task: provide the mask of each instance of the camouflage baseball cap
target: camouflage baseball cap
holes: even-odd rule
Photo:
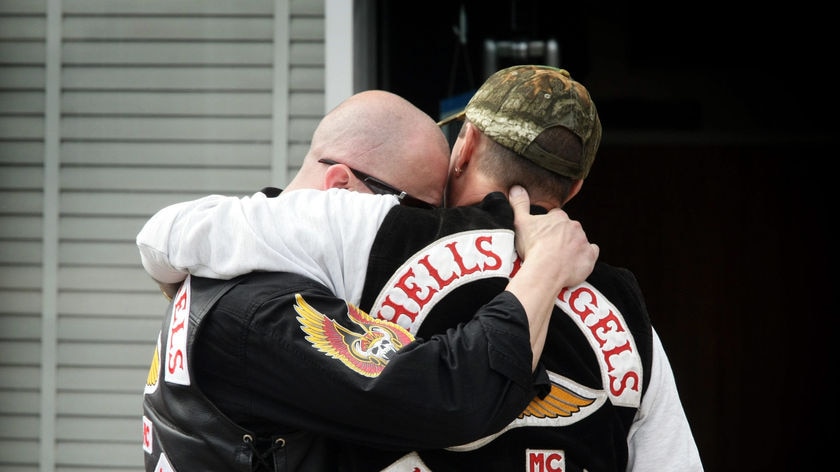
[[[489,77],[469,101],[464,111],[442,120],[440,125],[464,116],[491,139],[542,167],[558,174],[574,179],[581,179],[587,176],[595,158],[600,142],[602,131],[596,108],[586,88],[572,79],[568,71],[549,66],[535,65],[517,65],[498,71]],[[584,152],[581,159],[570,159],[538,145],[535,141],[544,130],[561,125],[581,138]]]

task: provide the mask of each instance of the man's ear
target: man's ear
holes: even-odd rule
[[[324,189],[336,188],[349,189],[351,181],[352,181],[350,169],[346,166],[341,164],[330,165],[324,175]]]
[[[575,182],[571,185],[569,193],[564,204],[571,200],[574,196],[576,196],[581,189],[583,184],[584,179],[580,179],[575,181],[573,181]]]
[[[469,122],[464,123],[463,135],[460,138],[460,148],[455,157],[454,168],[460,169],[464,171],[473,157],[473,154],[478,144],[479,136],[479,132],[477,128]]]

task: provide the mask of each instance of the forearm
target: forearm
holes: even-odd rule
[[[260,257],[265,258],[262,241],[253,229],[257,225],[265,225],[264,234],[271,235],[273,219],[265,218],[261,221],[252,221],[249,217],[256,205],[250,197],[241,198],[218,195],[210,195],[196,200],[174,204],[159,211],[149,219],[138,234],[136,240],[144,269],[159,283],[180,283],[189,273],[210,278],[228,279],[250,271],[247,263]]]
[[[525,322],[521,317],[517,320],[507,317],[510,310],[508,303],[497,303],[493,301],[479,312],[474,320],[411,346],[391,362],[384,372],[389,383],[401,385],[404,392],[398,402],[392,405],[395,415],[390,434],[407,434],[408,438],[395,438],[416,449],[446,447],[471,442],[497,432],[514,420],[537,395],[534,378],[530,371]],[[388,398],[373,400],[377,405],[388,404]],[[411,417],[404,417],[405,412],[411,413]]]
[[[305,275],[330,287],[335,294],[354,303],[359,303],[363,279],[357,276],[364,272],[371,243],[382,219],[395,204],[393,197],[365,194],[338,189],[326,191],[299,190],[270,199],[260,192],[248,198],[214,195],[172,205],[157,212],[142,228],[136,239],[144,269],[159,283],[180,283],[188,273],[209,278],[228,279],[254,271],[284,271]]]
[[[364,440],[368,445],[385,448],[440,448],[471,442],[498,431],[519,415],[536,394],[530,362],[527,321],[521,307],[511,294],[503,293],[483,308],[475,318],[442,334],[410,343],[393,355],[385,368],[370,378],[337,362],[335,358],[315,349],[291,314],[282,315],[285,322],[291,322],[287,332],[297,333],[293,344],[284,343],[289,351],[274,355],[267,373],[277,379],[266,378],[258,383],[265,386],[284,385],[282,389],[273,388],[262,393],[266,401],[279,423],[298,428],[319,431],[350,441]],[[313,297],[306,297],[316,306],[328,307]],[[329,317],[336,313],[331,308]]]
[[[542,273],[537,264],[531,264],[523,263],[522,267],[508,283],[506,290],[516,297],[522,305],[527,316],[530,330],[530,343],[532,355],[532,370],[536,368],[542,353],[555,300],[560,291],[555,280]]]
[[[598,246],[589,242],[579,222],[570,219],[563,210],[556,208],[543,215],[531,215],[527,192],[521,187],[515,186],[511,189],[510,198],[515,214],[514,222],[516,233],[516,249],[523,261],[520,270],[512,277],[508,289],[517,295],[526,310],[531,328],[532,351],[534,355],[533,365],[536,366],[542,351],[553,305],[557,296],[563,288],[583,282],[593,269],[599,253]]]

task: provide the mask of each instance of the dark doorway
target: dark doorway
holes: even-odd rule
[[[836,310],[820,306],[832,304],[834,250],[829,244],[829,142],[837,97],[828,72],[828,13],[804,9],[751,9],[737,12],[725,2],[663,5],[648,2],[464,1],[378,2],[378,87],[400,93],[434,117],[439,117],[441,100],[475,89],[482,81],[484,39],[555,38],[560,45],[561,66],[589,88],[597,104],[605,135],[594,167],[581,192],[566,208],[601,246],[602,260],[630,268],[639,278],[655,326],[665,345],[707,471],[801,470],[803,461],[824,455],[833,408],[814,395],[833,370],[829,351]],[[468,20],[466,44],[460,43],[456,31],[462,4]]]

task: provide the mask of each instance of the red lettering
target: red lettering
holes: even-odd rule
[[[186,306],[188,299],[186,291],[182,291],[180,296],[173,307],[173,318],[172,323],[174,324],[170,326],[169,335],[169,346],[173,346],[173,337],[185,328],[185,323],[187,319],[188,313],[186,313]]]
[[[429,256],[428,255],[419,260],[419,263],[425,267],[431,276],[435,279],[438,284],[438,288],[442,289],[447,286],[453,281],[457,279],[457,274],[453,273],[449,278],[444,280],[440,276],[438,271],[429,261]],[[430,292],[430,296],[438,292],[435,290]]]
[[[608,372],[611,372],[614,368],[610,360],[612,357],[620,354],[631,349],[629,341],[624,344],[613,349],[608,351],[603,351],[605,360],[608,367]]]
[[[174,315],[173,320],[176,324],[172,326],[170,326],[170,330],[168,339],[170,349],[173,345],[173,339],[177,334],[185,329],[186,316],[179,319],[177,317],[177,311]]]
[[[150,425],[144,422],[143,427],[143,441],[144,445],[148,447],[149,446],[151,445],[151,430]]]
[[[500,256],[489,249],[492,248],[492,236],[484,236],[482,237],[478,237],[475,242],[475,246],[479,253],[486,256],[495,262],[491,265],[486,262],[482,270],[486,271],[499,269],[502,264],[502,260]],[[489,246],[489,248],[485,248],[484,246]],[[486,245],[482,243],[489,243]]]
[[[382,314],[383,310],[380,308],[378,317],[381,319],[387,319],[393,322],[397,322],[401,316],[407,316],[413,323],[418,313],[410,311],[403,305],[395,303],[388,295],[382,303],[383,308],[386,307],[390,307],[394,312],[393,317],[386,317]]]
[[[579,309],[577,301],[585,295],[588,295],[592,305],[597,308],[597,300],[592,291],[584,286],[574,291],[570,296],[569,305],[572,311],[580,317],[581,321],[585,322],[586,317],[594,312],[588,303],[581,303],[582,309]]]
[[[419,297],[418,295],[424,287],[425,288],[429,289],[429,287],[420,286],[414,283],[409,283],[409,280],[415,276],[413,269],[409,269],[399,280],[395,286],[395,287],[404,291],[407,296],[419,304],[421,307],[425,305],[435,292],[430,290],[428,295],[424,298]]]
[[[167,366],[169,372],[172,373],[179,369],[183,369],[183,361],[184,354],[182,350],[178,350],[173,353],[169,354]]]
[[[540,454],[530,453],[529,456],[528,470],[532,472],[541,472],[545,469],[544,462],[544,455]]]
[[[455,247],[456,243],[453,242],[446,245],[446,246],[450,251],[453,256],[454,261],[457,263],[461,271],[461,276],[468,275],[472,273],[476,272],[480,269],[477,264],[470,268],[465,267],[462,257]]]
[[[567,296],[569,292],[568,287],[564,287],[560,292],[557,297],[557,299],[561,302],[565,302]]]
[[[172,348],[174,344],[174,338],[181,332],[185,330],[187,318],[185,315],[183,301],[183,297],[173,309],[174,310],[172,322],[176,324],[170,326],[168,341],[169,347]],[[167,368],[170,373],[173,373],[175,370],[183,368],[184,356],[183,352],[180,349],[174,352],[170,352],[168,359]],[[183,315],[179,319],[179,314]]]
[[[514,261],[512,269],[510,275],[509,273],[509,278],[513,277],[518,271],[521,267],[522,263],[522,259],[518,257],[516,257],[515,261]]]
[[[557,452],[529,452],[528,467],[529,472],[563,472],[563,457],[561,453]]]
[[[174,309],[177,311],[181,311],[185,309],[185,307],[188,297],[187,298],[187,293],[184,289],[180,292],[180,296],[177,301],[174,305]]]
[[[547,456],[545,463],[547,471],[554,472],[562,472],[562,456],[557,453],[552,453]]]
[[[618,332],[624,332],[625,330],[615,314],[611,311],[607,316],[596,321],[597,322],[590,327],[590,331],[597,340],[602,348],[606,341],[599,333]]]
[[[616,383],[617,378],[611,375],[609,376],[610,382],[610,390],[613,395],[620,396],[628,386],[628,383],[632,380],[632,385],[631,389],[634,391],[638,391],[640,386],[638,374],[633,371],[629,371],[622,377],[621,381],[617,384]]]

